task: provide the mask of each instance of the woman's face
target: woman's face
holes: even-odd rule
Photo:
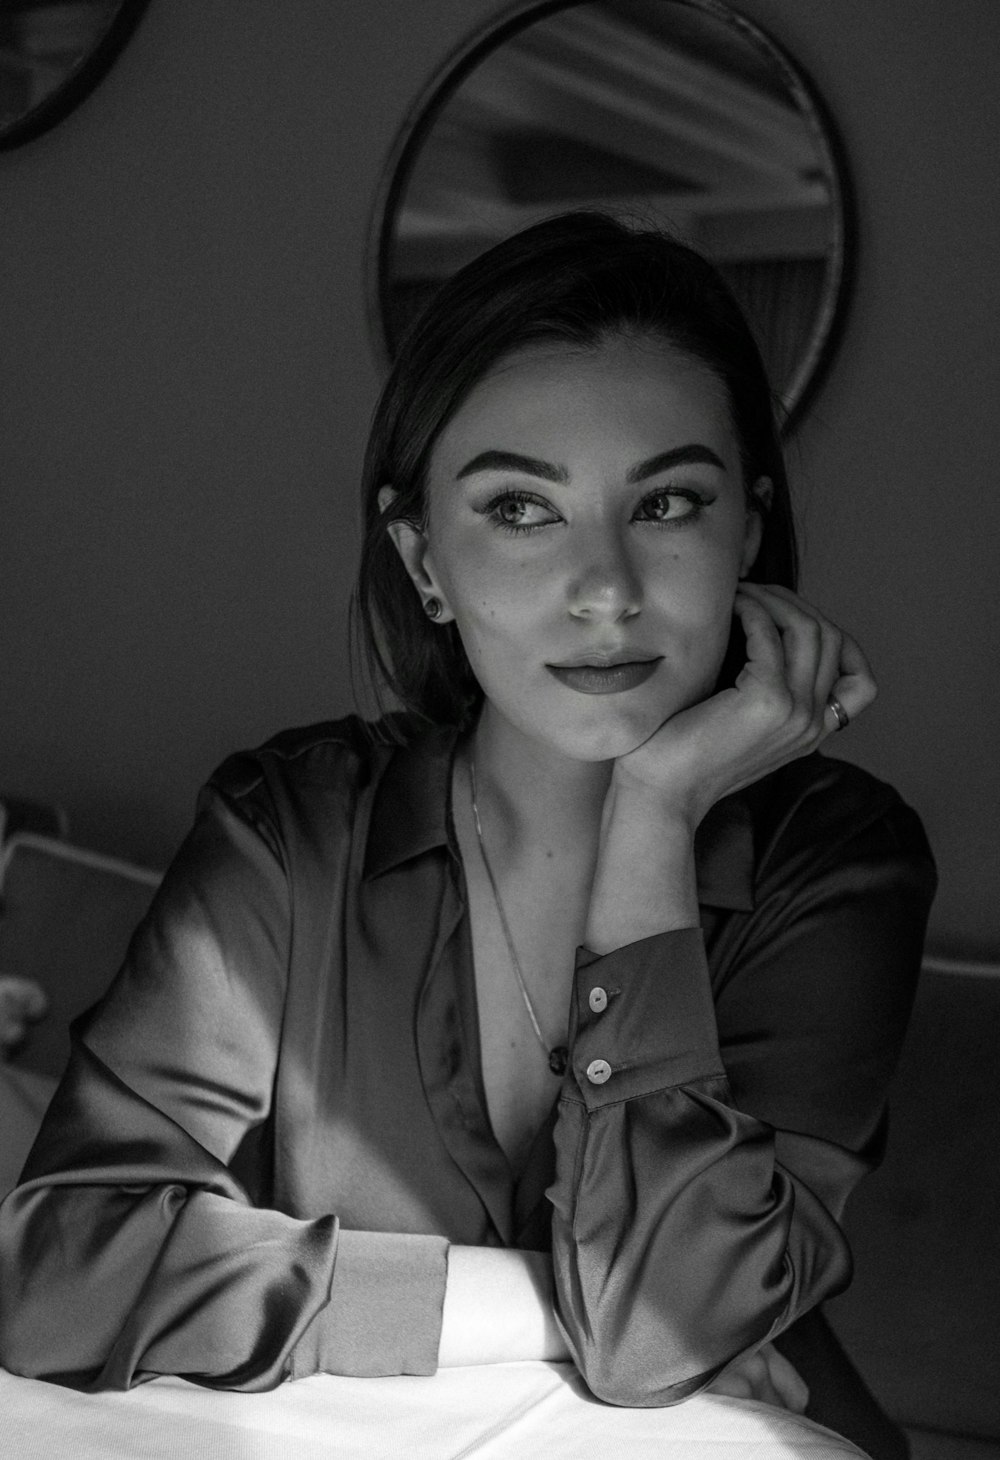
[[[522,734],[578,760],[619,758],[648,738],[668,717],[711,694],[726,652],[737,580],[750,568],[760,542],[760,514],[749,509],[723,384],[709,370],[664,343],[615,338],[590,352],[558,344],[534,347],[509,357],[478,383],[442,432],[429,460],[427,531],[396,523],[393,536],[419,593],[441,598],[444,621],[454,620],[491,714]]]

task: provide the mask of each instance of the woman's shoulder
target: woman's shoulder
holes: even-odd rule
[[[252,796],[263,786],[276,780],[285,780],[335,785],[358,775],[375,750],[376,742],[368,723],[354,714],[339,719],[287,728],[271,736],[260,745],[231,753],[213,772],[207,784],[237,801]]]
[[[291,845],[339,838],[354,818],[360,799],[380,778],[398,748],[420,738],[420,729],[409,717],[397,713],[372,722],[354,714],[340,718],[282,730],[254,748],[237,751],[226,758],[209,777],[199,796],[199,811],[225,808],[256,830],[279,854]]]
[[[925,865],[933,877],[933,857],[920,816],[890,783],[857,765],[833,756],[817,753],[797,759],[764,778],[746,792],[751,805],[759,864],[774,857],[809,856],[824,862],[851,847],[870,856],[898,857]]]
[[[311,786],[318,791],[345,791],[364,784],[383,767],[396,747],[409,743],[417,731],[410,718],[398,713],[371,722],[354,713],[340,718],[284,729],[254,748],[239,750],[229,755],[212,773],[207,785],[238,802],[282,784],[303,788]]]

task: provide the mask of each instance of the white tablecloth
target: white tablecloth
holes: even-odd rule
[[[5,1460],[473,1460],[763,1460],[856,1460],[862,1453],[847,1441],[799,1417],[770,1406],[716,1396],[699,1396],[671,1409],[619,1409],[593,1401],[570,1365],[520,1363],[440,1371],[434,1378],[355,1379],[317,1375],[260,1395],[212,1391],[172,1378],[157,1380],[126,1393],[86,1394],[0,1372],[0,1455]]]

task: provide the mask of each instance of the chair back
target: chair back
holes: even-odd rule
[[[36,980],[51,1000],[49,1015],[33,1030],[26,1048],[14,1063],[31,1070],[58,1078],[69,1056],[68,1024],[103,994],[120,965],[134,929],[147,910],[161,874],[43,836],[23,832],[6,842],[0,861],[0,972]]]

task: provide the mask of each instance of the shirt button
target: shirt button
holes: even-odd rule
[[[601,1013],[606,1009],[608,1002],[608,997],[604,988],[597,986],[590,991],[589,998],[589,1006],[592,1011],[596,1013]]]
[[[609,1079],[612,1072],[609,1063],[602,1059],[595,1059],[587,1066],[586,1073],[588,1080],[595,1085],[601,1085]]]

